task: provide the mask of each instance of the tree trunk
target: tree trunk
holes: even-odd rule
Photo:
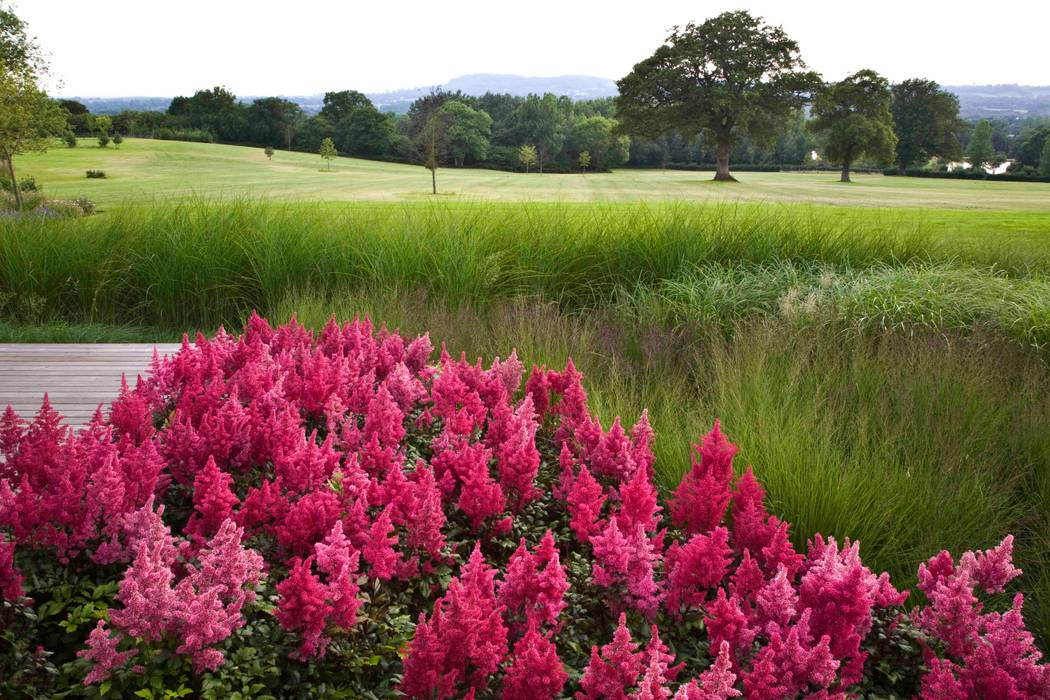
[[[436,183],[436,168],[431,169],[432,177],[432,194],[435,195],[437,194]]]
[[[846,183],[851,183],[850,174],[850,164],[847,162],[843,164],[842,168],[840,181]]]
[[[12,158],[10,157],[5,159],[16,203],[16,207],[19,211],[22,209],[23,203],[20,188],[18,182],[17,182]]]
[[[735,179],[731,174],[729,168],[729,161],[731,149],[731,145],[729,141],[720,141],[717,146],[716,151],[716,172],[714,180],[719,181],[734,181]]]

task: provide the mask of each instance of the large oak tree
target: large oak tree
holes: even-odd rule
[[[770,141],[790,120],[791,115],[805,103],[810,91],[820,82],[816,74],[806,71],[797,44],[779,27],[770,26],[744,10],[724,13],[702,23],[675,27],[665,43],[618,82],[617,116],[625,132],[635,135],[655,137],[674,129],[684,133],[703,133],[706,140],[716,143],[717,180],[732,180],[729,165],[730,153],[735,142],[744,135],[756,141]]]

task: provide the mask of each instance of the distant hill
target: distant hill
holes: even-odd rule
[[[435,89],[462,92],[469,95],[481,95],[488,92],[518,95],[552,93],[579,99],[588,99],[615,96],[618,90],[613,80],[591,76],[567,75],[548,77],[532,77],[507,74],[482,74],[461,75],[441,85],[417,87],[369,94],[370,98],[380,110],[405,113],[413,101]],[[967,119],[1003,117],[1008,118],[1022,118],[1030,116],[1050,116],[1050,86],[992,85],[962,85],[945,87],[959,96],[962,116]],[[114,114],[125,109],[162,111],[170,104],[171,97],[73,97],[97,114]],[[323,94],[312,95],[284,96],[298,104],[310,115],[321,110]],[[240,101],[251,102],[257,96],[242,96]]]
[[[468,95],[479,96],[487,93],[507,93],[519,96],[548,93],[580,99],[591,99],[614,96],[618,94],[615,82],[609,79],[579,75],[566,75],[550,77],[530,77],[507,74],[471,74],[455,78],[440,86],[420,87],[372,94],[368,96],[380,110],[405,113],[413,101],[437,88],[448,91],[460,91]]]
[[[1004,85],[966,86],[945,86],[946,89],[956,94],[960,100],[961,115],[966,119],[989,118],[1022,118],[1034,116],[1050,116],[1050,86],[1027,86],[1011,84]]]

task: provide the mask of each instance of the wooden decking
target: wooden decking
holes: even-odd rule
[[[86,422],[100,403],[108,405],[118,394],[122,374],[126,374],[129,382],[133,384],[137,375],[146,373],[155,347],[161,354],[173,352],[180,347],[175,344],[23,344],[0,344],[0,410],[10,404],[23,418],[31,418],[39,408],[46,391],[53,406],[73,425]]]

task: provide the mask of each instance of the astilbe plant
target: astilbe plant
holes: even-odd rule
[[[487,367],[442,352],[435,362],[429,336],[408,340],[364,319],[311,332],[294,321],[276,328],[254,315],[241,335],[198,336],[168,358],[155,357],[148,378],[124,385],[111,407],[74,432],[47,402],[31,422],[7,409],[0,418],[0,593],[30,623],[27,644],[38,644],[73,683],[116,683],[125,694],[158,681],[213,695],[316,682],[340,692],[425,697],[732,698],[847,697],[870,691],[881,662],[906,667],[883,691],[901,696],[1038,698],[1050,696],[1050,674],[1023,622],[1021,596],[1004,612],[988,602],[1013,586],[1012,537],[986,552],[935,555],[918,573],[925,604],[909,611],[903,593],[863,564],[859,543],[814,536],[803,552],[795,549],[787,523],[767,510],[764,490],[752,470],[733,464],[738,450],[717,424],[697,445],[691,466],[669,500],[661,498],[654,476],[653,429],[644,413],[630,429],[617,418],[605,428],[589,408],[581,375],[571,362],[562,371],[533,367],[526,381],[516,353]],[[914,654],[889,653],[873,640],[899,635],[919,641]],[[90,592],[63,620],[71,588]],[[23,693],[0,680],[0,695]]]

